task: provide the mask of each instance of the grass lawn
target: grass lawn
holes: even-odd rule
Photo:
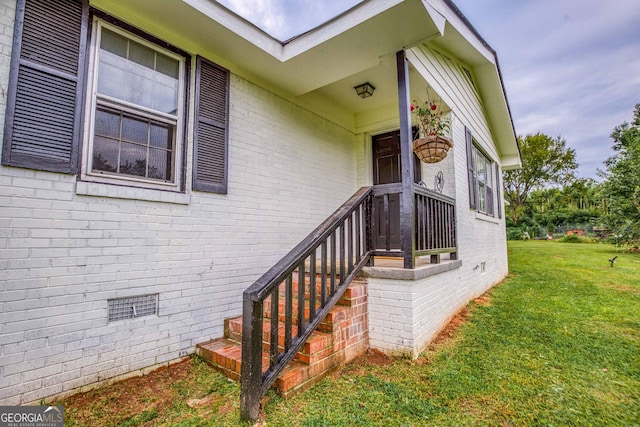
[[[418,360],[399,359],[382,363],[379,357],[361,358],[307,392],[286,401],[270,391],[264,410],[264,424],[271,426],[511,426],[640,426],[640,254],[626,254],[609,245],[527,241],[509,243],[510,276],[486,298],[470,304],[465,321],[452,338],[431,346]],[[73,397],[57,403],[64,405],[67,424],[80,426],[238,425],[239,388],[194,358],[189,362],[146,376]],[[620,255],[613,269],[607,260],[615,255]]]

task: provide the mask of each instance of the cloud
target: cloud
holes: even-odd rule
[[[598,0],[454,0],[471,23],[498,53],[516,130],[521,135],[539,131],[554,137],[561,136],[577,151],[580,176],[595,177],[596,170],[611,153],[611,133],[614,127],[631,118],[634,105],[640,101],[640,10],[637,0],[602,1]],[[314,28],[357,4],[361,0],[218,0],[223,4],[280,40],[285,40]]]
[[[615,2],[603,2],[599,0],[543,0],[529,1],[493,0],[455,0],[461,10],[498,53],[516,130],[521,135],[540,131],[552,136],[562,136],[570,147],[575,148],[580,166],[579,174],[586,177],[595,177],[597,168],[602,166],[602,161],[612,154],[610,135],[614,127],[631,118],[634,105],[640,101],[640,24],[640,9],[636,0],[619,0]]]
[[[276,38],[283,41],[305,32],[329,20],[363,0],[343,0],[339,1],[319,0],[219,0],[219,2]]]
[[[270,34],[275,36],[275,32],[280,28],[286,27],[287,17],[286,10],[282,1],[274,0],[254,0],[250,1],[244,0],[220,0],[219,2],[242,17],[258,26]]]

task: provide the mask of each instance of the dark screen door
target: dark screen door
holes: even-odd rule
[[[373,185],[397,183],[402,182],[402,176],[400,142],[400,130],[373,136]],[[385,211],[385,198],[381,196],[374,198],[373,206],[374,228],[374,243],[377,250],[389,250],[400,249],[400,194],[389,194],[387,201],[387,207]],[[420,164],[418,158],[414,155],[415,166],[414,170],[416,182],[420,180]]]

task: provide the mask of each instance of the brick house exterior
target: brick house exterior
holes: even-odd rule
[[[418,353],[466,302],[502,280],[507,273],[504,217],[501,212],[501,170],[519,166],[519,154],[495,55],[450,1],[365,2],[344,15],[287,44],[276,41],[218,4],[208,1],[178,2],[161,12],[148,1],[90,1],[56,0],[53,5],[73,5],[78,14],[80,64],[76,78],[14,42],[14,35],[43,32],[29,27],[34,0],[10,0],[0,3],[0,119],[3,123],[3,156],[0,171],[0,399],[2,405],[27,404],[151,370],[193,354],[196,344],[223,335],[224,319],[240,314],[243,290],[362,186],[372,185],[371,137],[399,128],[394,75],[388,80],[388,53],[406,48],[416,97],[423,97],[426,84],[435,91],[451,117],[454,147],[442,163],[422,166],[422,180],[431,188],[438,171],[444,174],[444,193],[457,201],[458,257],[440,270],[416,268],[411,278],[376,266],[368,270],[369,345],[389,353]],[[58,134],[49,118],[21,124],[40,103],[37,97],[20,104],[26,95],[15,88],[19,69],[74,82],[77,91],[69,121],[69,159],[63,169],[49,161],[55,153],[37,151]],[[114,63],[138,64],[134,50],[153,56],[153,77],[140,77],[156,93],[167,92],[151,103],[111,91],[100,79]],[[491,163],[492,210],[470,207],[469,151],[464,147],[472,131],[474,147]],[[100,134],[101,116],[125,126],[126,119],[144,124],[150,143],[136,143],[137,157],[125,149],[128,139]],[[228,99],[222,120],[200,119],[211,90],[222,90],[215,99]],[[394,36],[378,29],[409,16],[424,21],[423,26]],[[357,97],[352,86],[370,78],[378,90],[369,100]],[[374,34],[389,42],[358,52],[350,44]],[[118,168],[98,163],[99,155],[111,156],[107,144],[118,144]],[[147,163],[146,172],[126,172],[123,158],[128,157]],[[162,154],[153,139],[154,132],[169,132]],[[119,44],[128,43],[127,53],[107,62]],[[223,73],[222,80],[211,83],[202,76],[210,71]],[[211,121],[224,135],[207,141]],[[39,128],[39,135],[21,138],[23,130]],[[336,68],[318,71],[318,64],[334,61]],[[202,172],[218,166],[220,175],[211,177]],[[159,105],[172,102],[175,109],[163,110]],[[140,313],[130,313],[129,306],[139,304]],[[114,70],[133,80],[126,68]],[[22,47],[22,59],[15,58],[16,46]],[[223,156],[209,165],[210,156]]]

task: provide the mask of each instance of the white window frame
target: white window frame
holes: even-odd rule
[[[83,152],[81,172],[81,179],[85,181],[179,192],[183,186],[183,177],[182,170],[184,147],[184,126],[186,118],[185,104],[186,88],[185,70],[186,64],[186,58],[112,24],[94,17],[91,43],[88,76],[88,91],[83,140]],[[92,171],[94,127],[98,98],[100,98],[100,105],[112,107],[123,112],[127,112],[162,122],[175,123],[174,152],[172,167],[173,182],[169,182],[121,174],[116,174],[97,172]],[[97,66],[99,62],[100,42],[103,27],[107,29],[154,50],[179,62],[177,109],[175,117],[169,114],[159,112],[136,104],[102,95],[97,94],[98,82]]]

